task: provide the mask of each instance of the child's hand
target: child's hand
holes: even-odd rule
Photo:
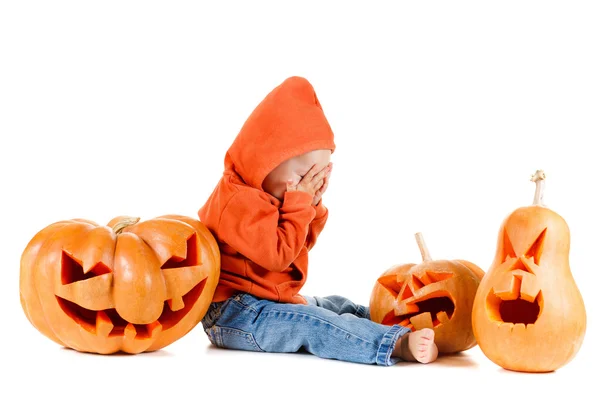
[[[332,163],[328,163],[330,164],[324,168],[328,171],[327,172],[323,180],[323,185],[319,188],[315,194],[312,205],[315,206],[318,204],[321,199],[323,194],[324,194],[327,189],[329,182],[332,169]]]
[[[301,191],[309,193],[313,198],[317,192],[324,184],[324,179],[328,171],[329,166],[324,168],[318,173],[316,163],[301,180],[297,185],[294,185],[292,180],[287,181],[287,191]]]

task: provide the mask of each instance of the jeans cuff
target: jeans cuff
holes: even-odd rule
[[[397,324],[392,326],[391,326],[389,330],[385,333],[380,344],[379,348],[377,352],[376,360],[376,364],[386,366],[390,366],[399,362],[402,359],[397,357],[392,357],[392,353],[396,344],[397,340],[402,336],[412,331],[410,329]]]
[[[370,319],[370,317],[369,308],[366,307],[362,305],[357,305],[357,309],[356,314],[358,317]]]

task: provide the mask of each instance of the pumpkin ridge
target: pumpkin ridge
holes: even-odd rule
[[[59,251],[63,252],[65,244],[58,240],[66,235],[70,236],[79,237],[93,229],[93,225],[88,223],[71,220],[71,221],[52,233],[40,249],[40,254],[44,254],[49,249],[53,249],[57,244],[61,244]],[[76,343],[83,339],[83,338],[80,332],[77,333],[79,340],[68,340],[63,336],[64,330],[57,331],[52,324],[48,320],[48,324],[56,336],[60,338],[64,345],[80,351],[83,349]],[[47,320],[47,315],[52,313],[47,312],[50,305],[43,301],[40,295],[43,291],[37,286],[38,280],[36,276],[36,291],[40,299],[41,306],[44,316]],[[76,239],[67,243],[72,246],[75,246]],[[50,270],[50,279],[56,282],[55,278]],[[52,301],[56,301],[55,295],[52,296]],[[36,258],[36,265],[38,265],[38,261]],[[53,287],[54,293],[57,289]],[[61,274],[60,269],[57,274]],[[56,325],[57,329],[61,325]],[[59,261],[62,263],[62,259]],[[59,268],[63,265],[61,264]]]
[[[60,229],[71,222],[67,220],[63,220],[52,223],[37,233],[29,242],[21,257],[20,288],[21,293],[25,292],[24,299],[24,311],[31,324],[54,341],[64,346],[65,344],[56,334],[52,328],[44,312],[36,312],[33,310],[42,308],[40,295],[37,287],[36,276],[36,270],[37,262],[40,256],[40,252],[51,234]],[[30,252],[36,251],[32,259]],[[32,301],[35,303],[32,308]],[[43,325],[38,327],[38,323]]]
[[[176,219],[166,218],[155,218],[137,224],[127,228],[126,232],[134,234],[150,248],[155,254],[161,267],[171,259],[182,260],[187,256],[187,244],[191,237],[196,235],[194,228],[185,222]],[[176,247],[173,249],[174,242]]]

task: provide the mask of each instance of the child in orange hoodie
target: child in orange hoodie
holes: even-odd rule
[[[267,95],[249,117],[226,154],[224,173],[210,197],[198,212],[200,219],[211,231],[219,243],[221,254],[221,276],[211,304],[201,323],[211,342],[218,347],[263,352],[295,352],[304,350],[320,357],[367,364],[392,365],[402,360],[426,363],[436,360],[437,354],[433,330],[425,329],[413,332],[400,325],[387,326],[370,321],[368,308],[337,295],[324,297],[303,296],[299,293],[307,278],[309,250],[313,248],[327,220],[328,212],[321,199],[328,186],[332,167],[330,157],[335,149],[334,136],[311,84],[304,78],[290,77]]]

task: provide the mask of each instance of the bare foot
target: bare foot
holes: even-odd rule
[[[407,361],[416,361],[422,363],[429,363],[435,361],[438,355],[438,349],[434,341],[434,331],[428,327],[423,329],[408,333],[399,340],[394,350],[394,354]]]

